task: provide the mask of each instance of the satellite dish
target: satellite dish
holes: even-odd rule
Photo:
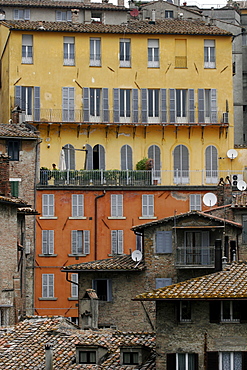
[[[210,207],[215,205],[217,201],[217,198],[215,194],[213,193],[206,193],[203,197],[203,202],[206,206],[210,206]]]
[[[244,191],[246,189],[247,185],[245,181],[241,180],[237,182],[237,188],[242,191]]]
[[[238,152],[234,149],[229,149],[227,152],[227,157],[231,159],[235,159],[238,155]]]
[[[137,10],[136,8],[130,11],[130,15],[133,17],[137,17],[139,14],[138,8]]]
[[[131,257],[134,262],[139,262],[142,258],[142,252],[138,250],[136,250],[132,252]]]

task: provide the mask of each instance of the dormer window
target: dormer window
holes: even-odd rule
[[[102,13],[98,12],[92,12],[91,15],[91,22],[94,22],[101,23],[102,21],[103,16]]]
[[[104,359],[107,353],[107,349],[105,347],[99,346],[93,346],[89,345],[87,346],[77,345],[76,348],[76,363],[79,364],[100,364]]]
[[[30,20],[30,9],[14,9],[14,20]]]
[[[80,350],[79,353],[79,364],[96,364],[96,350]]]
[[[71,11],[56,11],[56,21],[70,21],[72,20]]]
[[[120,363],[123,365],[140,365],[145,362],[150,355],[150,348],[144,347],[145,346],[139,347],[122,347],[120,350]]]

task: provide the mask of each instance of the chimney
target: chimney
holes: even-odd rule
[[[73,23],[79,23],[79,9],[71,9],[72,24]]]
[[[12,122],[15,124],[21,123],[20,116],[22,113],[22,111],[20,107],[18,106],[16,106],[12,111]]]
[[[152,10],[152,22],[155,22],[155,10]]]
[[[52,347],[50,343],[47,343],[45,346],[45,370],[52,370],[53,368],[53,358]]]
[[[98,327],[98,297],[96,291],[92,289],[87,289],[86,292],[80,302],[80,306],[81,324],[82,329],[90,329],[88,328],[97,329]]]
[[[124,7],[124,0],[118,0],[118,6],[123,7]]]
[[[1,155],[0,158],[0,194],[6,196],[10,196],[11,190],[10,191],[9,174],[9,157],[6,155]]]
[[[216,239],[215,242],[215,272],[222,271],[222,243],[221,239]]]

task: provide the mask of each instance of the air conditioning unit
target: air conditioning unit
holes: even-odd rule
[[[231,178],[232,186],[235,186],[236,188],[238,181],[243,180],[243,175],[241,174],[234,174],[230,176],[232,177]]]
[[[229,123],[228,114],[228,112],[224,112],[226,113],[223,113],[223,123]]]

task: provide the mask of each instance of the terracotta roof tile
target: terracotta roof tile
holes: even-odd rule
[[[111,3],[95,3],[85,4],[84,2],[74,1],[65,1],[43,0],[0,0],[0,5],[5,6],[19,6],[24,7],[55,8],[67,8],[71,9],[75,8],[80,9],[85,9],[92,8],[96,9],[115,10],[125,10],[127,11],[128,9],[122,6],[118,6]]]
[[[120,365],[120,346],[144,346],[150,348],[151,354],[147,361],[138,369],[145,370],[155,370],[155,338],[154,333],[136,332],[122,332],[114,330],[107,330],[103,329],[97,330],[80,330],[64,318],[58,317],[54,318],[42,317],[35,317],[27,319],[13,327],[0,328],[0,369],[6,370],[7,369],[15,370],[26,369],[45,369],[45,345],[49,343],[52,347],[53,353],[53,366],[54,370],[91,369],[98,369],[98,365],[76,365],[75,361],[76,351],[76,345],[85,345],[102,346],[108,349],[108,357],[100,364],[100,369],[113,369],[126,370],[128,367]],[[128,369],[136,369],[136,366],[129,366]]]
[[[12,124],[6,124],[0,123],[0,139],[1,137],[12,138],[34,138],[34,139],[39,137],[38,133],[34,127],[32,131],[28,126],[27,126],[24,124],[16,124],[10,123]]]
[[[224,271],[218,272],[189,280],[149,292],[141,294],[135,297],[135,300],[158,300],[181,299],[230,299],[234,298],[243,299],[247,299],[247,262],[235,262],[226,267]]]
[[[103,270],[112,271],[118,270],[116,271],[140,271],[146,268],[145,267],[143,260],[139,263],[135,261],[133,261],[130,255],[122,255],[120,256],[115,256],[111,258],[89,262],[86,262],[63,267],[62,271],[88,271],[92,270],[93,271],[97,270],[99,271]]]
[[[40,31],[44,32],[46,31],[84,33],[101,33],[134,34],[174,34],[199,35],[230,36],[230,33],[215,26],[206,25],[206,23],[200,20],[189,20],[168,19],[164,20],[157,20],[154,24],[150,24],[149,21],[131,21],[125,24],[119,25],[107,25],[99,23],[84,24],[80,23],[64,22],[30,21],[1,21],[0,23],[13,30]]]
[[[247,193],[246,191],[242,191],[244,192],[241,192],[234,194],[233,198],[232,207],[237,208],[246,208],[247,206]]]
[[[22,207],[27,205],[27,202],[19,198],[12,198],[0,195],[0,203],[9,203],[10,205],[14,205],[18,207]],[[22,208],[18,208],[18,210],[20,209]],[[29,208],[28,206],[27,208]]]

